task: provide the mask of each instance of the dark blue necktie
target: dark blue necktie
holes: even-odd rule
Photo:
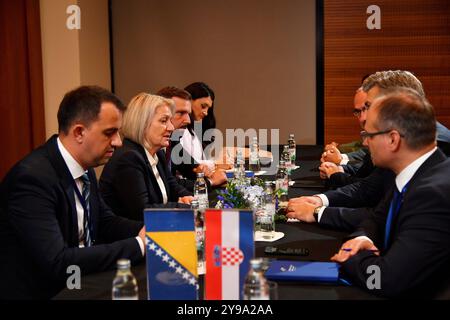
[[[386,222],[385,231],[384,248],[386,249],[388,247],[390,239],[390,234],[393,220],[394,220],[398,213],[402,204],[403,200],[403,196],[405,193],[407,189],[408,184],[406,184],[403,188],[401,193],[398,191],[396,185],[393,197],[394,198],[392,198]]]
[[[82,192],[82,196],[84,200],[84,231],[85,247],[88,247],[92,245],[92,241],[90,231],[90,206],[89,202],[90,190],[90,182],[87,172],[80,177],[83,183]]]

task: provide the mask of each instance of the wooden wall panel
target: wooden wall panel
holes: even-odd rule
[[[0,0],[0,138],[1,147],[0,166],[0,181],[11,166],[45,140],[45,128],[43,92],[41,46],[40,37],[39,0]]]
[[[399,69],[412,71],[422,82],[428,98],[435,108],[438,120],[450,128],[450,2],[446,0],[377,0],[373,1],[359,0],[344,1],[338,0],[324,0],[324,88],[325,142],[334,141],[342,143],[358,139],[360,129],[357,121],[351,114],[354,93],[360,84],[361,77],[379,70]],[[369,5],[378,5],[381,10],[381,30],[367,30],[366,21],[369,16],[366,12]]]

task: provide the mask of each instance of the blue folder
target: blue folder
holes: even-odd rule
[[[270,280],[297,281],[318,282],[337,283],[339,279],[339,266],[337,263],[329,262],[315,262],[299,261],[273,260],[270,264],[265,274],[266,278]]]
[[[245,172],[245,176],[248,178],[254,177],[255,173],[252,171],[246,170]],[[226,174],[227,178],[231,179],[232,178],[234,177],[234,172],[230,171],[227,171]]]

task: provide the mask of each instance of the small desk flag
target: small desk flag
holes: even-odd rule
[[[249,270],[249,262],[254,256],[253,223],[253,212],[244,210],[221,210],[207,209],[205,213],[205,253],[206,263],[205,286],[205,298],[208,300],[235,300],[242,299],[242,291],[245,278]]]
[[[174,209],[144,209],[144,218],[147,242],[146,246],[147,280],[148,298],[152,300],[196,300],[198,290],[197,257],[194,222],[194,214],[192,210]]]

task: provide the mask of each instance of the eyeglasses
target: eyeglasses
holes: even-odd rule
[[[378,135],[386,134],[391,132],[396,129],[390,129],[388,130],[380,131],[371,133],[364,130],[360,132],[361,139],[364,141],[367,138],[371,138]],[[400,133],[399,132],[400,137],[404,137],[404,135]]]
[[[366,102],[365,105],[362,106],[361,109],[354,108],[352,113],[354,116],[359,118],[360,117],[362,112],[366,112],[370,107],[371,104],[368,102]]]
[[[355,117],[359,118],[360,117],[362,112],[366,109],[362,108],[364,109],[358,109],[354,108],[352,113]]]

